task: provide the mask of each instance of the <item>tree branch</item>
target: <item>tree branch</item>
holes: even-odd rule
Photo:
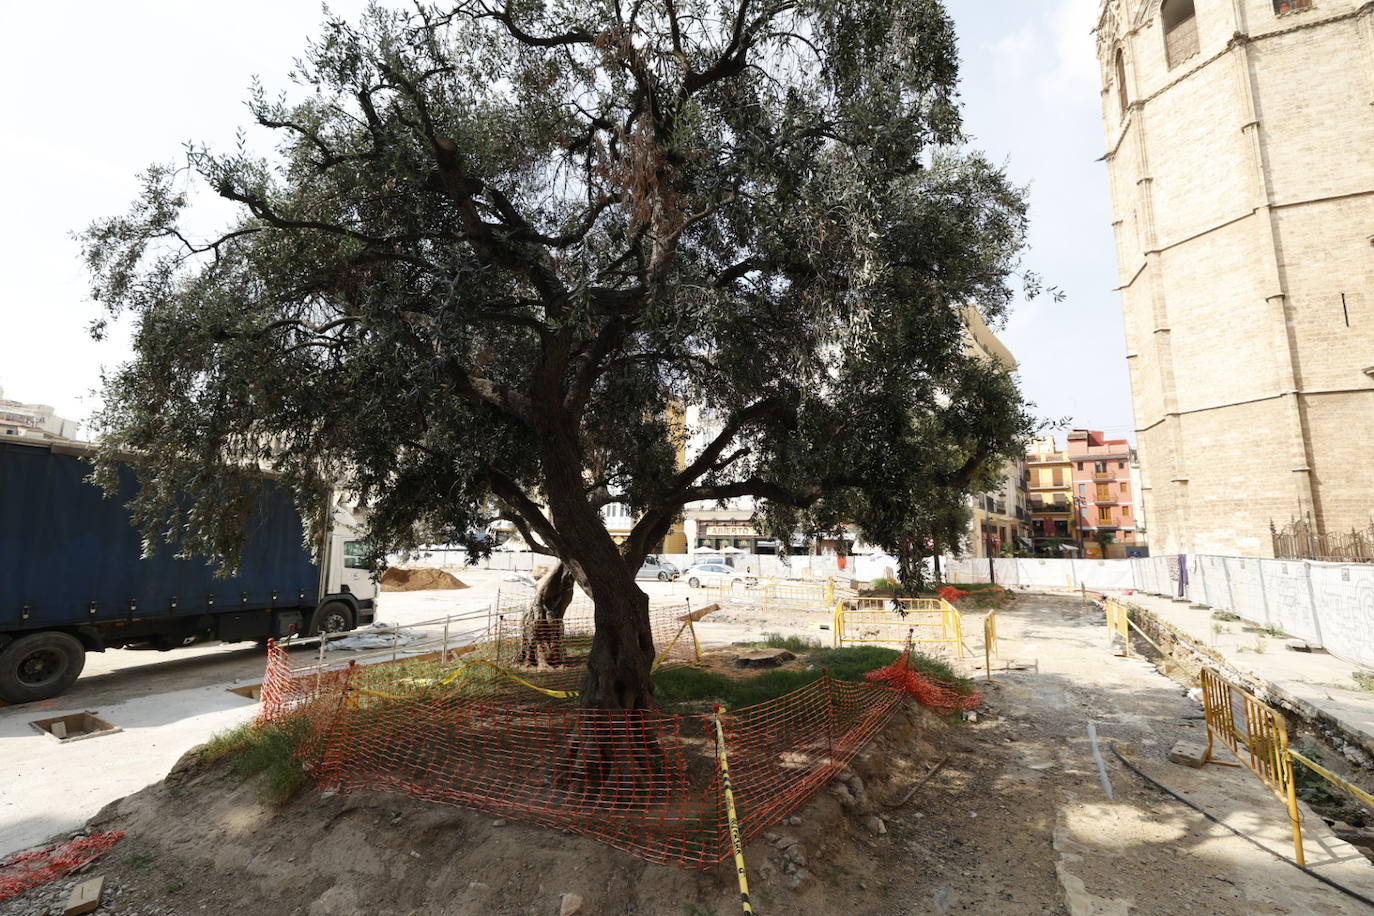
[[[515,513],[519,515],[534,533],[536,531],[546,546],[550,548],[550,554],[561,557],[564,555],[563,542],[557,530],[539,505],[532,500],[520,486],[499,470],[488,466],[485,470],[484,475],[493,492]]]

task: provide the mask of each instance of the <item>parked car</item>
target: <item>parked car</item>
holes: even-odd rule
[[[660,581],[671,581],[677,579],[680,571],[671,563],[663,561],[653,555],[646,557],[642,565],[636,574],[635,579],[656,579]]]
[[[742,573],[723,564],[698,563],[681,572],[681,576],[687,583],[689,587],[732,587],[739,584],[750,588],[758,584],[755,576]]]

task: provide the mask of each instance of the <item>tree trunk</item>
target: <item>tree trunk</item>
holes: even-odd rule
[[[595,628],[580,700],[583,708],[615,710],[648,710],[654,708],[653,685],[650,675],[655,652],[648,612],[648,598],[633,578],[643,556],[627,558],[609,534],[598,509],[588,500],[575,429],[554,423],[543,434],[544,453],[541,457],[545,476],[545,489],[551,518],[555,519],[565,547],[563,562],[593,602]]]
[[[517,660],[517,664],[533,667],[562,667],[568,663],[564,645],[563,617],[573,598],[576,583],[572,573],[562,562],[558,562],[539,581],[537,591],[523,617],[521,648]]]
[[[651,671],[655,650],[648,612],[648,597],[627,574],[625,582],[593,595],[595,632],[582,691],[583,706],[613,709],[651,709],[654,705]]]

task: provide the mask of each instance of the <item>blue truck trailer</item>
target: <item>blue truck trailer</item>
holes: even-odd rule
[[[254,478],[256,494],[238,574],[222,578],[204,557],[177,558],[175,548],[159,542],[150,557],[143,558],[143,540],[126,507],[138,488],[131,465],[120,468],[120,491],[112,498],[90,480],[92,447],[80,443],[18,439],[0,443],[0,698],[13,704],[45,699],[63,693],[81,673],[86,652],[146,643],[163,650],[202,642],[259,640],[350,629],[373,621],[376,586],[339,508],[313,551],[304,546],[304,525],[286,489],[268,478]]]

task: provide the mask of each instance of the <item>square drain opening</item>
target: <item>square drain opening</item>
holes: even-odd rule
[[[242,696],[256,702],[261,701],[262,693],[262,684],[255,684],[233,688],[229,688],[228,692]]]
[[[29,723],[40,732],[46,734],[63,743],[121,732],[121,728],[98,717],[91,711],[33,721]]]

